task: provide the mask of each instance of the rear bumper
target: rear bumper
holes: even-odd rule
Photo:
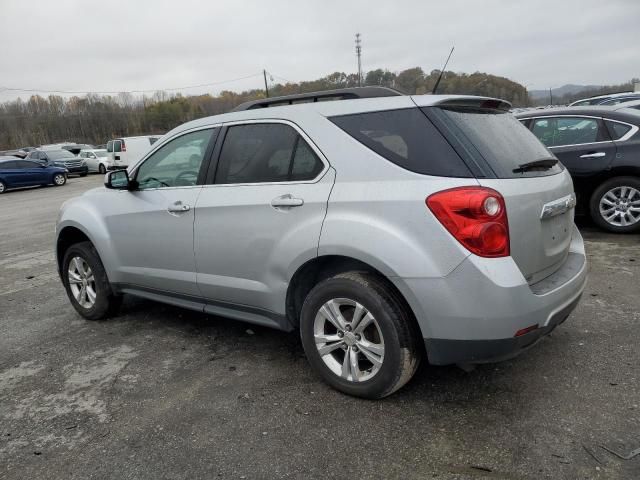
[[[534,285],[529,285],[512,258],[488,259],[471,255],[446,277],[438,279],[426,279],[422,278],[400,279],[395,283],[407,299],[415,314],[422,331],[430,363],[440,365],[459,363],[480,363],[503,360],[512,357],[525,350],[562,323],[576,307],[585,287],[587,274],[586,256],[581,235],[575,227],[568,257],[557,272]],[[536,325],[537,329],[515,338],[516,332]]]
[[[573,301],[560,311],[553,315],[549,323],[543,327],[517,337],[486,340],[457,340],[435,339],[425,339],[425,345],[431,363],[440,365],[472,363],[470,364],[499,362],[512,358],[527,350],[565,321],[577,305],[581,297],[582,292]]]

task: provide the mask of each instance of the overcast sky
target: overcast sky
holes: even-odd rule
[[[72,91],[122,91],[163,89],[218,82],[254,75],[249,79],[182,91],[187,94],[262,87],[262,78],[257,75],[264,67],[276,80],[311,80],[336,71],[355,72],[354,33],[361,32],[363,41],[363,70],[385,68],[396,71],[419,65],[427,72],[440,67],[453,44],[456,48],[448,69],[460,72],[480,71],[508,77],[534,90],[555,87],[568,83],[589,84],[620,83],[640,75],[640,0],[389,0],[382,2],[340,0],[291,1],[271,0],[256,1],[132,0],[0,0],[0,102],[19,96],[28,97],[31,93],[3,91],[3,87]]]

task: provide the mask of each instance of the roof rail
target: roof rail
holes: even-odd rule
[[[233,109],[232,111],[241,111],[254,109],[305,103],[316,102],[326,100],[339,100],[382,97],[405,95],[397,90],[391,88],[378,86],[368,86],[366,87],[356,87],[297,94],[256,100],[243,103]]]

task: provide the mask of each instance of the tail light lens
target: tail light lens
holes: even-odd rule
[[[122,152],[126,152],[126,145],[124,140],[122,140],[121,143],[121,150]]]
[[[495,190],[484,187],[459,187],[438,192],[426,198],[426,205],[447,230],[466,248],[473,253],[479,256],[492,258],[509,256],[509,234],[506,210],[503,197]]]

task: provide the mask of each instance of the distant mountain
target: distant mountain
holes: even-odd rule
[[[560,97],[564,95],[571,94],[569,95],[577,94],[583,91],[600,88],[600,86],[594,85],[580,85],[568,84],[561,87],[551,89],[554,97]],[[532,100],[536,100],[545,98],[549,96],[549,89],[545,90],[529,90],[528,92],[529,96]]]

